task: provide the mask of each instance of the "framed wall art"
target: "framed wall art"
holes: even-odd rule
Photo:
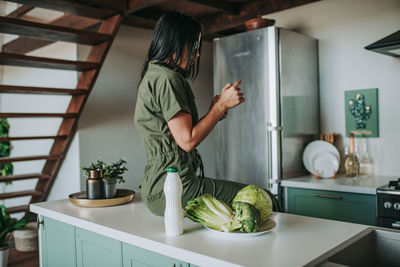
[[[351,90],[345,91],[345,110],[346,136],[349,137],[350,133],[354,133],[355,137],[379,137],[378,95],[378,91],[377,87],[372,89],[367,89]]]

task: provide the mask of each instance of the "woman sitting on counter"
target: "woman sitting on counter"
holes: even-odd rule
[[[198,74],[201,51],[202,36],[200,23],[188,16],[175,12],[168,12],[161,17],[156,26],[144,66],[142,77],[138,90],[138,95],[134,119],[135,125],[141,136],[147,160],[141,187],[142,197],[150,211],[157,215],[163,215],[165,207],[165,199],[163,191],[163,187],[168,167],[174,166],[178,168],[183,187],[182,202],[183,207],[190,200],[207,193],[226,203],[230,204],[236,193],[246,185],[241,183],[204,177],[204,173],[202,160],[196,148],[208,135],[218,122],[226,117],[229,110],[243,103],[245,99],[239,87],[241,81],[226,84],[219,95],[215,96],[208,112],[205,116],[199,119],[194,96],[188,79],[194,80]],[[274,207],[277,207],[276,199],[268,192],[273,200]],[[195,173],[200,170],[199,176]]]

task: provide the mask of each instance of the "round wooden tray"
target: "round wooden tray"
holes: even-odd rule
[[[134,199],[135,195],[135,192],[131,190],[125,189],[117,189],[117,192],[115,197],[114,198],[106,199],[87,199],[86,192],[86,191],[75,193],[69,195],[69,199],[74,205],[82,207],[105,207],[118,205],[125,204],[130,202]]]

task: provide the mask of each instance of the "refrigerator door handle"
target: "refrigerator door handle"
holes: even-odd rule
[[[282,126],[274,125],[270,122],[267,122],[267,143],[268,147],[267,152],[268,160],[268,164],[267,166],[268,170],[267,175],[268,173],[268,185],[274,194],[278,194],[278,188],[280,181],[279,177],[275,175],[274,174],[274,165],[272,157],[273,157],[272,148],[273,138],[272,134],[273,132],[277,132],[278,133],[282,131]]]
[[[267,123],[268,127],[267,125],[267,130],[268,132],[277,131],[281,131],[282,129],[282,127],[280,126],[272,126],[272,123]]]
[[[269,122],[267,122],[267,144],[267,176],[268,174],[267,180],[268,188],[271,188],[272,186],[273,181],[272,176],[272,157],[271,148],[272,144],[271,131],[272,124]]]

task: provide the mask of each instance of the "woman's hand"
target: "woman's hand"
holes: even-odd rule
[[[224,113],[228,110],[237,106],[246,100],[243,96],[243,93],[241,93],[241,89],[238,87],[241,83],[241,81],[239,80],[233,84],[227,83],[222,90],[218,100],[217,100],[216,104],[220,107],[222,112]]]

